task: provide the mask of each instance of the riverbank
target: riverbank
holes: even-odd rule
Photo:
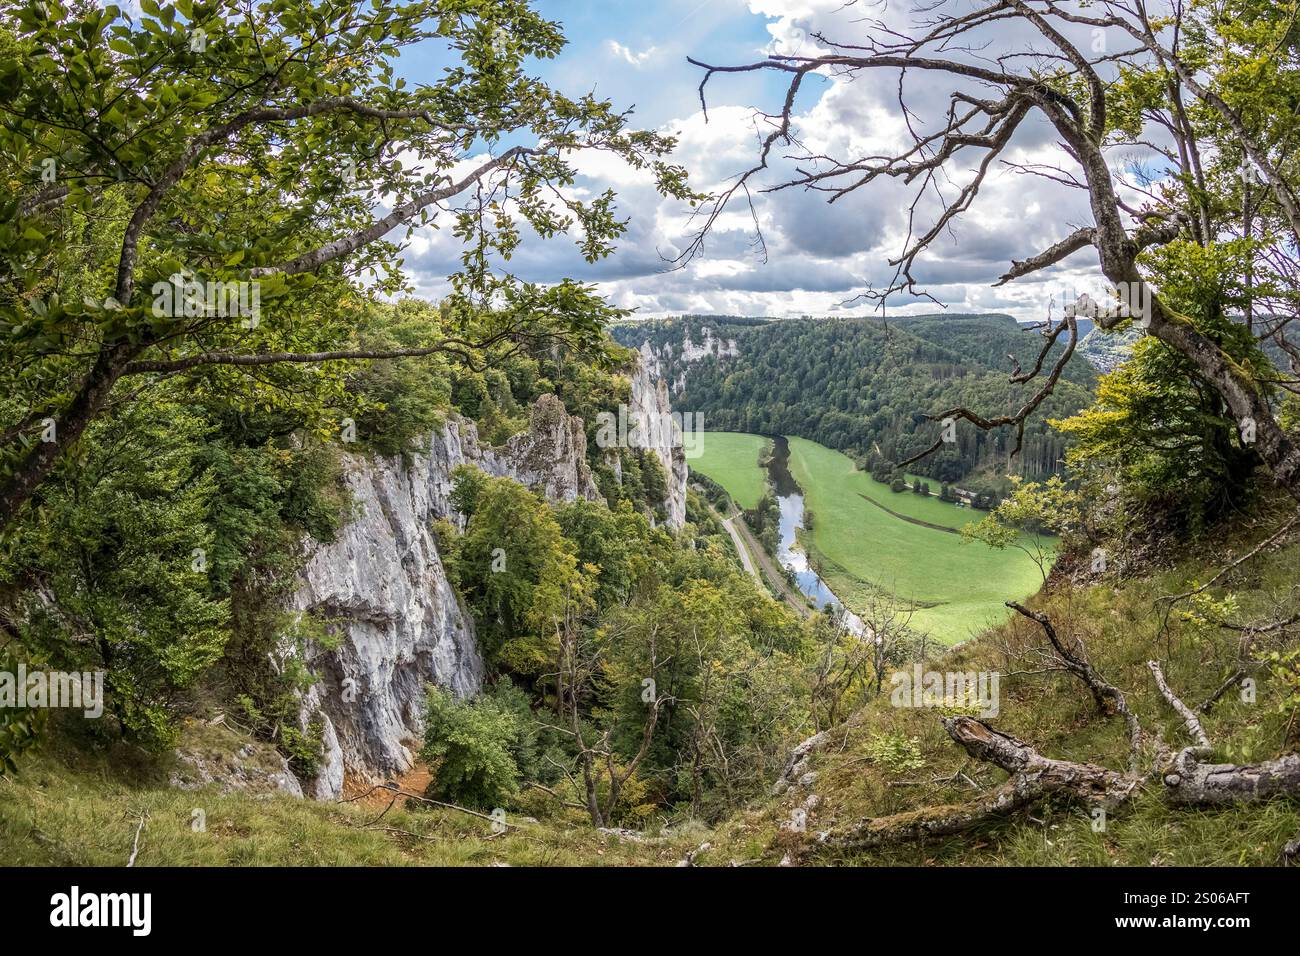
[[[956,644],[1006,619],[1005,600],[1026,598],[1041,586],[1041,573],[1031,559],[1015,549],[997,551],[977,542],[962,541],[961,527],[981,518],[983,514],[937,498],[908,492],[897,493],[858,469],[849,457],[811,441],[729,433],[707,433],[707,455],[691,466],[732,492],[737,487],[757,501],[756,486],[773,488],[780,507],[780,545],[774,559],[793,573],[798,589],[819,607],[842,605],[859,614],[880,591],[892,593],[913,610],[911,625],[945,644]]]
[[[811,532],[803,535],[805,548],[827,584],[851,610],[865,607],[872,593],[885,590],[915,608],[910,625],[946,644],[957,644],[1006,619],[1006,600],[1022,600],[1037,591],[1043,582],[1039,569],[1028,556],[1014,549],[994,550],[981,543],[964,541],[955,531],[983,515],[937,499],[908,492],[895,493],[856,468],[853,461],[841,453],[807,440],[791,437],[789,471],[804,492],[806,506],[812,514]]]

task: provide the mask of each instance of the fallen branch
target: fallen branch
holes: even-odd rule
[[[962,804],[928,807],[879,818],[868,818],[844,829],[820,835],[819,842],[841,848],[864,849],[953,835],[1012,814],[1051,794],[1063,794],[1077,801],[1110,809],[1128,800],[1140,780],[1136,775],[1124,774],[1099,766],[1045,758],[1031,745],[969,716],[942,718],[947,733],[975,759],[994,764],[1012,774],[1011,778],[984,796]]]
[[[1202,713],[1208,713],[1213,706],[1222,698],[1225,693],[1244,679],[1247,673],[1244,668],[1239,668],[1212,694],[1197,708]]]
[[[1083,656],[1067,648],[1060,639],[1050,618],[1044,613],[1031,610],[1016,602],[1006,602],[1007,607],[1039,624],[1067,670],[1086,684],[1102,714],[1108,714],[1106,702],[1110,702],[1114,712],[1124,718],[1128,732],[1130,747],[1130,771],[1135,770],[1137,759],[1143,745],[1144,733],[1136,716],[1129,706],[1123,692],[1103,679]]]
[[[1164,777],[1164,798],[1174,806],[1219,806],[1262,801],[1279,797],[1300,798],[1300,754],[1291,754],[1255,765],[1203,764],[1198,762],[1196,748],[1188,748],[1180,754],[1173,768]]]
[[[428,805],[460,812],[502,826],[514,829],[519,829],[516,825],[480,812],[457,805],[431,799],[418,794],[387,785],[374,785],[368,790],[354,797],[339,800],[338,803],[350,803],[363,799],[378,790],[382,790],[412,799]]]
[[[1170,688],[1158,662],[1149,659],[1148,666],[1162,695],[1183,721],[1187,733],[1196,741],[1198,746],[1207,751],[1212,750],[1212,744],[1199,719]]]
[[[126,867],[131,869],[135,865],[138,855],[140,847],[140,840],[142,833],[148,814],[146,811],[141,815],[134,838],[132,849]]]

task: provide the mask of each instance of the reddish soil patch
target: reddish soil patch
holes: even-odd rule
[[[342,796],[346,800],[351,800],[359,805],[383,809],[396,797],[399,805],[408,802],[408,797],[393,792],[381,785],[377,786],[350,774],[345,777]],[[409,794],[423,795],[433,778],[425,765],[417,762],[409,771],[391,778],[397,784],[399,789]],[[381,783],[389,783],[388,779]]]

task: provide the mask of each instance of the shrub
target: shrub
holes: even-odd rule
[[[884,734],[871,740],[867,747],[867,756],[870,761],[890,773],[897,774],[919,769],[926,764],[921,752],[917,738],[904,737],[900,734]]]
[[[485,696],[472,701],[460,700],[446,690],[430,686],[427,701],[425,743],[420,755],[430,766],[433,778],[425,793],[431,798],[481,808],[492,808],[501,804],[518,792],[520,772],[515,755],[520,745],[521,733],[520,718],[495,699]]]

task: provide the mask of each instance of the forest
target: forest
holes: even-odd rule
[[[161,0],[10,0],[0,10],[0,864],[54,869],[9,881],[43,898],[12,910],[47,924],[51,879],[66,893],[78,867],[140,868],[140,885],[208,901],[184,868],[328,866],[333,895],[401,918],[350,867],[534,866],[559,894],[548,919],[608,910],[614,885],[575,889],[545,867],[710,867],[734,889],[736,867],[910,867],[880,883],[930,922],[972,879],[913,876],[950,867],[1132,867],[1123,878],[1211,882],[1167,867],[1273,867],[1300,864],[1300,238],[1300,8],[1294,0],[927,3],[865,15],[852,3],[691,5],[682,21],[649,4],[572,5],[530,0]],[[271,870],[273,885],[224,879],[227,911],[297,934],[324,922],[311,886]],[[1034,876],[1012,903],[1016,919],[1111,918],[1115,882],[1077,901]],[[694,473],[676,414],[698,414],[744,458]],[[783,545],[844,594],[820,605],[772,564]],[[759,458],[772,447],[807,496],[778,499]],[[1037,290],[1087,277],[1106,293],[1037,307]],[[611,415],[645,423],[611,439],[599,423]]]
[[[711,430],[800,436],[857,457],[867,470],[892,478],[897,464],[925,448],[939,432],[940,424],[926,418],[931,411],[959,404],[975,407],[1001,407],[1014,400],[1015,386],[1007,380],[1015,363],[1032,366],[1042,339],[1007,316],[945,315],[870,319],[801,319],[741,323],[729,318],[685,316],[668,321],[616,323],[612,332],[620,343],[636,348],[647,342],[659,357],[667,380],[685,384],[673,399],[681,408],[703,415]],[[1081,357],[1071,357],[1054,394],[1027,422],[1020,451],[1012,461],[1013,429],[990,433],[960,429],[953,443],[911,469],[940,483],[962,482],[977,488],[1005,489],[1003,478],[1010,470],[1035,479],[1062,473],[1067,439],[1046,424],[1048,419],[1070,417],[1088,404],[1096,382],[1096,371]],[[737,347],[738,356],[683,361],[682,342],[702,343],[706,330]],[[1048,355],[1055,362],[1065,345],[1056,343]]]

